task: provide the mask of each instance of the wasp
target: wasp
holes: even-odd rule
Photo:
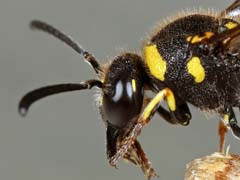
[[[79,53],[91,66],[97,74],[97,78],[88,80],[81,83],[74,83],[60,84],[43,87],[29,92],[21,99],[19,106],[19,111],[22,116],[26,115],[30,106],[35,102],[48,96],[60,93],[88,89],[95,87],[102,90],[98,99],[99,110],[106,127],[106,143],[107,155],[110,165],[115,166],[120,158],[124,159],[140,167],[147,180],[157,176],[151,164],[137,139],[143,127],[147,125],[155,114],[159,114],[161,118],[172,124],[176,124],[187,126],[190,122],[192,116],[188,104],[191,104],[200,109],[212,111],[218,113],[222,122],[219,129],[220,135],[220,150],[223,146],[224,140],[225,129],[230,129],[235,137],[240,138],[240,130],[233,109],[235,107],[240,108],[240,27],[239,23],[240,13],[240,0],[238,0],[223,11],[217,14],[206,12],[198,12],[188,13],[171,21],[166,24],[160,26],[146,42],[143,47],[142,54],[127,52],[117,55],[109,64],[101,65],[93,55],[84,49],[70,37],[61,31],[50,25],[44,22],[37,20],[31,21],[31,28],[45,32],[59,39]],[[145,91],[152,91],[155,95],[150,98],[146,96]],[[163,107],[161,102],[166,101],[168,107]]]

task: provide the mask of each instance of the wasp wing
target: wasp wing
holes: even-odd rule
[[[240,28],[239,26],[237,30],[236,28],[235,37],[234,35],[231,39],[230,37],[229,39],[225,45],[225,50],[228,54],[232,55],[237,56],[239,57],[240,49]]]
[[[203,58],[207,61],[203,62],[206,63],[204,67],[207,73],[208,79],[206,82],[209,86],[209,88],[218,89],[224,92],[224,96],[227,100],[226,106],[239,106],[240,98],[240,56],[240,25],[235,26],[237,27],[224,31],[220,33],[217,33],[208,39],[204,39],[203,41],[199,43],[198,48],[200,50],[198,55],[201,57],[206,56]]]
[[[210,53],[217,55],[221,55],[225,56],[228,55],[238,57],[240,58],[240,25],[237,25],[237,26],[229,30],[227,30],[218,34],[215,35],[208,39],[203,40],[201,43],[209,52]]]
[[[240,0],[236,0],[233,4],[231,4],[228,8],[221,12],[220,17],[224,17],[228,16],[233,17],[240,17]]]

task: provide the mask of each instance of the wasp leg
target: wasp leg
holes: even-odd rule
[[[220,120],[219,123],[218,131],[219,137],[219,152],[222,153],[224,152],[225,142],[225,133],[226,135],[228,128],[227,130],[227,126],[223,123],[224,122]]]
[[[108,159],[109,159],[116,153],[117,149],[117,141],[119,137],[119,132],[120,134],[119,130],[113,127],[109,124],[107,126],[106,138],[107,154]]]
[[[229,108],[229,114],[230,112],[229,118],[229,122],[230,128],[232,132],[233,135],[238,139],[240,139],[240,127],[238,125],[237,118],[236,120],[235,114],[232,108],[233,107]]]
[[[170,89],[166,88],[157,93],[157,94],[148,104],[145,108],[142,113],[138,118],[136,122],[131,129],[129,133],[125,136],[121,142],[117,151],[115,155],[111,158],[109,162],[112,166],[116,166],[117,161],[127,153],[131,146],[135,141],[141,130],[145,125],[147,125],[156,111],[158,106],[163,99],[166,98],[166,100],[171,111],[173,111],[176,109],[176,105],[174,95]]]
[[[169,123],[172,124],[178,124],[178,123],[177,119],[172,115],[174,114],[170,112],[161,106],[159,106],[157,110],[157,113],[165,120]]]
[[[170,112],[164,108],[160,105],[159,106],[156,111],[164,120],[171,124],[178,124],[178,122],[174,116],[173,117],[173,113]],[[145,108],[147,105],[151,100],[150,98],[149,98],[145,100],[144,103],[143,107]]]
[[[232,17],[236,17],[240,16],[240,0],[236,0],[235,2],[230,5],[227,9],[221,12],[220,17],[225,17],[229,16]]]
[[[231,130],[233,135],[237,138],[240,139],[240,127],[238,125],[236,117],[232,107],[228,107],[230,108],[226,108],[225,113],[223,119],[226,125],[230,127]]]
[[[180,124],[184,126],[185,126],[189,125],[191,118],[192,117],[189,109],[188,105],[185,103],[178,104],[177,102],[178,102],[176,98],[176,110],[174,111],[170,111],[170,112],[163,108],[164,107],[159,106],[157,110],[157,111],[162,118],[168,122],[172,124]]]
[[[123,159],[132,163],[141,168],[147,180],[151,179],[153,177],[158,177],[158,176],[154,170],[151,163],[148,159],[142,148],[140,144],[136,139],[135,141],[127,152],[123,157]]]

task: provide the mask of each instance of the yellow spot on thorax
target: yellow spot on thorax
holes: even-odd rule
[[[188,73],[192,75],[193,76],[196,83],[201,83],[205,78],[205,72],[203,66],[201,64],[200,58],[195,56],[191,58],[187,64],[187,67]]]
[[[134,79],[132,79],[132,86],[133,92],[136,92],[136,80]]]
[[[186,39],[187,41],[192,43],[192,44],[200,42],[205,39],[207,39],[211,38],[214,34],[213,32],[205,32],[203,36],[196,35],[194,36],[188,36]]]
[[[145,56],[145,60],[149,69],[151,74],[158,79],[162,81],[164,81],[165,77],[164,76],[166,72],[167,66],[166,60],[165,62],[162,57],[158,51],[156,44],[153,45],[150,45],[145,47],[144,50]]]
[[[229,22],[224,25],[227,29],[231,29],[235,28],[238,24],[233,22]]]

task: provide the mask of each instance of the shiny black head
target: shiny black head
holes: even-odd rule
[[[115,58],[106,71],[105,76],[103,82],[102,94],[100,100],[100,110],[103,119],[107,125],[107,153],[109,159],[115,154],[118,139],[122,137],[129,130],[140,113],[142,108],[143,101],[144,87],[144,83],[145,75],[144,68],[142,60],[140,56],[133,54],[127,53],[122,55]]]
[[[141,59],[140,57],[134,54],[125,54],[115,58],[115,59],[109,67],[104,80],[102,103],[102,110],[103,118],[110,124],[114,127],[119,129],[126,127],[129,123],[135,117],[140,113],[142,105],[143,100],[144,86],[144,71]]]
[[[71,38],[47,23],[39,21],[32,21],[31,26],[34,29],[40,30],[48,33],[59,39],[71,47],[81,55],[83,56],[85,60],[90,64],[99,76],[99,80],[90,80],[80,83],[72,83],[52,85],[34,90],[26,94],[19,103],[19,113],[24,116],[27,112],[30,106],[35,102],[45,97],[59,93],[79,90],[86,89],[90,89],[95,86],[102,90],[100,101],[100,109],[103,119],[106,123],[107,127],[107,153],[109,158],[113,156],[116,151],[118,139],[130,128],[134,121],[141,111],[143,102],[144,82],[145,75],[143,62],[140,56],[130,53],[126,53],[116,57],[111,64],[103,68],[91,54],[83,49],[81,47],[78,43],[74,42]]]

